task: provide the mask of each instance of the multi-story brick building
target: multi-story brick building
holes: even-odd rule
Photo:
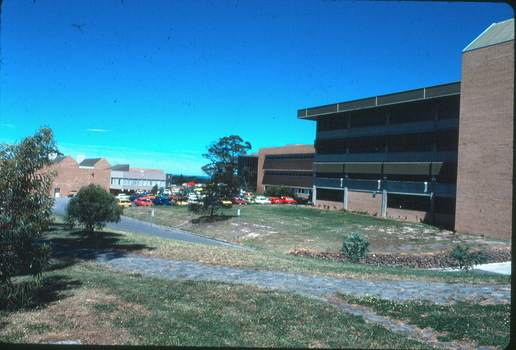
[[[262,193],[270,186],[279,185],[283,185],[292,188],[297,195],[307,197],[311,194],[313,183],[313,177],[312,166],[315,154],[314,145],[293,144],[280,147],[260,148],[257,157],[257,192]]]
[[[318,107],[298,110],[298,118],[317,121],[315,150],[313,198],[315,205],[333,209],[342,209],[441,225],[463,232],[487,235],[507,239],[511,237],[512,215],[514,84],[514,18],[491,26],[463,51],[462,81]]]
[[[156,169],[130,168],[129,165],[120,165],[112,166],[105,158],[83,159],[79,164],[72,156],[68,155],[69,156],[57,157],[52,161],[52,165],[48,170],[56,170],[58,175],[53,182],[52,196],[59,197],[67,196],[70,191],[77,191],[82,187],[91,184],[96,184],[115,194],[124,191],[129,192],[133,192],[139,189],[144,190],[150,190],[156,185],[161,188],[166,186],[166,175],[163,170]]]
[[[514,104],[514,19],[494,24],[462,51],[462,72],[458,156],[457,193],[457,205],[455,221],[455,229],[460,232],[478,233],[501,238],[509,238],[512,226],[513,181]]]

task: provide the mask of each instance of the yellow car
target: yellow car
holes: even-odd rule
[[[131,207],[132,205],[131,201],[127,199],[120,199],[119,201],[118,199],[117,206],[119,206],[124,208],[127,207]]]
[[[174,199],[172,200],[174,205],[181,206],[185,205],[189,205],[188,201],[186,199],[182,198],[178,199]]]
[[[232,204],[232,202],[228,199],[220,199],[220,204],[223,205],[231,206]]]

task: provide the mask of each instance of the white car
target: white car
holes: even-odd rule
[[[263,196],[258,196],[254,198],[254,200],[256,204],[271,204],[271,201],[267,198]]]
[[[119,194],[115,197],[119,200],[129,200],[129,198],[130,196],[124,193],[121,193]]]

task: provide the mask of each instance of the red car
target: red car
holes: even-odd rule
[[[281,197],[281,199],[285,202],[283,203],[290,204],[297,204],[297,201],[295,200],[291,197]]]
[[[140,197],[136,199],[135,198],[134,202],[136,206],[150,206],[154,205],[150,198],[146,197]]]
[[[232,197],[231,199],[231,203],[234,204],[247,204],[242,198],[238,197]]]
[[[281,198],[277,197],[270,197],[269,199],[271,202],[271,204],[283,204],[285,203]]]

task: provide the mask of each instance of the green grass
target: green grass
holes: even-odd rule
[[[436,305],[427,301],[409,301],[401,303],[372,297],[357,298],[338,293],[338,297],[350,304],[362,305],[372,309],[376,314],[404,321],[409,324],[415,325],[422,329],[429,327],[434,330],[445,334],[436,338],[440,341],[445,342],[468,339],[477,341],[479,346],[494,346],[498,348],[506,348],[510,337],[510,322],[511,306],[507,304],[486,305],[466,303],[460,301],[453,305]]]
[[[433,226],[423,224],[348,213],[340,211],[328,211],[310,207],[290,205],[241,205],[225,210],[223,220],[213,223],[193,224],[192,220],[198,216],[188,211],[187,207],[154,207],[155,214],[153,223],[180,229],[210,237],[235,242],[238,238],[244,244],[258,249],[283,253],[300,248],[318,251],[339,251],[344,240],[353,233],[357,233],[366,238],[372,243],[369,249],[373,252],[390,252],[417,253],[450,250],[458,243],[469,246],[471,250],[480,249],[487,249],[491,246],[508,247],[511,242],[471,235],[455,235],[451,232],[441,230]],[[150,208],[134,207],[124,209],[124,215],[145,221],[150,221]],[[239,226],[238,224],[237,209],[241,212]]]
[[[311,274],[317,274],[342,278],[355,278],[377,280],[419,281],[428,281],[454,283],[491,284],[510,284],[510,276],[490,274],[478,274],[471,272],[448,272],[382,267],[339,262],[299,257],[275,251],[252,251],[236,248],[219,247],[172,240],[141,234],[106,229],[103,233],[92,237],[83,237],[80,231],[68,231],[63,228],[61,216],[56,216],[56,223],[46,236],[56,242],[79,245],[89,248],[98,248],[122,250],[126,252],[175,260],[183,260],[237,268],[249,268],[259,270],[267,270],[290,271]]]
[[[175,281],[116,271],[87,262],[66,259],[56,262],[44,275],[41,294],[36,304],[29,308],[12,312],[0,312],[0,341],[16,343],[37,343],[60,340],[79,340],[87,344],[122,345],[148,345],[280,347],[391,348],[429,348],[427,346],[343,311],[320,300],[308,298],[292,293],[263,290],[252,286],[210,282]],[[55,216],[55,223],[45,236],[53,241],[82,247],[110,249],[171,259],[195,261],[209,264],[261,270],[280,270],[358,279],[389,280],[509,284],[511,278],[506,276],[456,272],[422,271],[407,269],[377,267],[304,258],[288,255],[276,250],[256,251],[203,245],[164,239],[147,235],[108,229],[92,236],[86,236],[79,230],[67,230],[62,223],[62,216]],[[485,330],[477,325],[443,335],[441,341],[460,339],[496,346],[507,341],[507,306],[497,306],[492,309],[471,303],[459,303],[460,308],[453,313],[451,308],[422,303],[404,303],[395,310],[392,302],[367,298],[350,298],[355,302],[377,307],[378,313],[404,309],[403,322],[446,332],[443,328],[454,314],[466,324],[473,317],[481,317],[483,324],[488,325],[486,315],[494,315],[503,321],[489,323],[492,329]],[[430,325],[422,324],[416,316],[431,312],[421,306],[437,309],[449,308],[440,314],[433,311]],[[345,295],[340,295],[341,300],[347,300]]]
[[[212,282],[175,281],[115,271],[88,263],[78,263],[72,266],[49,273],[44,277],[76,282],[75,286],[54,301],[28,311],[18,311],[11,313],[0,313],[1,320],[8,326],[0,328],[0,342],[20,343],[65,337],[71,340],[79,340],[86,344],[101,341],[93,335],[88,339],[87,329],[93,325],[111,334],[107,341],[121,345],[151,345],[217,347],[293,347],[297,348],[320,347],[343,348],[418,348],[425,349],[430,347],[388,330],[381,326],[366,322],[360,317],[346,313],[322,301],[289,293],[264,290],[250,286],[234,285]],[[79,315],[73,322],[54,322],[63,319],[63,313],[70,316]]]

